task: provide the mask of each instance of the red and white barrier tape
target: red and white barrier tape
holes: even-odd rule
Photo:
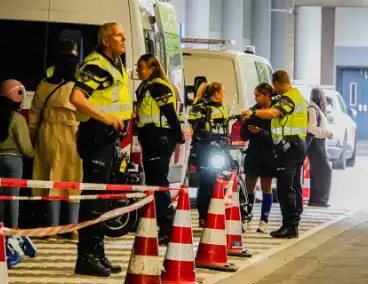
[[[29,201],[34,200],[42,200],[46,201],[61,200],[65,201],[82,200],[108,199],[116,199],[137,198],[142,198],[146,196],[146,194],[144,193],[126,193],[122,194],[105,194],[95,195],[61,196],[9,196],[0,196],[0,200],[25,200]]]
[[[20,179],[0,178],[0,186],[5,187],[11,187],[34,188],[39,188],[50,189],[48,188],[71,190],[88,190],[105,191],[103,190],[112,191],[149,191],[147,190],[156,191],[163,191],[178,190],[178,188],[161,187],[157,186],[139,185],[108,184],[87,183],[73,182],[46,181],[38,180],[26,180]]]
[[[67,233],[87,227],[93,225],[109,220],[129,212],[134,211],[153,201],[155,196],[151,195],[140,200],[133,204],[126,207],[118,208],[110,211],[104,214],[97,219],[84,222],[78,224],[74,224],[62,226],[58,226],[52,227],[31,229],[17,230],[7,228],[5,235],[8,236],[21,236],[38,237],[51,236],[59,234]]]

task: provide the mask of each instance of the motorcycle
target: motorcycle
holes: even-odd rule
[[[233,172],[237,175],[240,208],[242,217],[246,217],[246,207],[248,199],[245,183],[245,177],[242,170],[244,158],[245,157],[244,144],[239,141],[234,141],[234,137],[239,136],[236,132],[239,132],[243,121],[241,115],[235,115],[227,118],[215,121],[214,122],[218,132],[223,132],[220,134],[215,133],[211,135],[210,142],[205,143],[205,148],[204,148],[196,153],[191,153],[192,158],[191,160],[191,164],[197,164],[195,160],[201,160],[199,168],[202,170],[208,171],[217,175],[223,175],[225,179],[229,179]],[[230,124],[235,121],[231,127]]]

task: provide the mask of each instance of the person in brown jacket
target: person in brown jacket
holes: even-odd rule
[[[33,180],[68,181],[78,182],[82,181],[82,162],[77,152],[76,143],[76,134],[79,124],[76,120],[76,109],[70,102],[70,97],[74,84],[75,75],[78,65],[78,58],[73,54],[68,54],[60,57],[55,65],[55,70],[53,76],[44,80],[38,87],[32,102],[30,112],[29,123],[31,139],[35,145],[35,154],[33,170]],[[61,205],[61,201],[50,201],[47,211],[49,226],[55,226],[59,225],[60,219]],[[73,224],[77,222],[78,218],[79,202],[72,201],[68,201],[68,223]],[[49,189],[49,196],[60,196],[79,195],[81,192],[74,190],[67,190]],[[33,196],[47,195],[47,190],[41,189],[33,189]],[[70,234],[65,237],[71,237]]]

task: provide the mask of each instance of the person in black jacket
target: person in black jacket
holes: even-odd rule
[[[244,141],[249,141],[244,164],[244,172],[246,176],[246,186],[248,194],[248,202],[243,213],[243,221],[248,223],[248,230],[251,226],[252,216],[252,210],[255,199],[254,192],[259,176],[261,179],[261,184],[263,195],[261,214],[261,219],[258,227],[257,232],[268,233],[268,217],[271,210],[273,200],[272,191],[272,179],[275,175],[275,160],[273,152],[273,144],[271,134],[271,120],[263,119],[255,116],[250,119],[245,121],[241,130],[241,136]],[[275,103],[272,99],[273,93],[273,89],[271,85],[267,83],[261,83],[254,90],[255,99],[257,103],[252,109],[266,109],[271,107]]]

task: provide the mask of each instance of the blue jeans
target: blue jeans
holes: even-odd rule
[[[18,178],[18,179],[22,177],[23,169],[23,158],[19,156],[5,154],[0,156],[0,177],[5,178]],[[10,220],[12,227],[18,227],[19,209],[19,200],[13,200],[8,202],[9,206]],[[0,187],[0,196],[19,196],[20,188]],[[5,207],[6,201],[4,200],[0,200],[0,222],[4,222],[5,211]]]

